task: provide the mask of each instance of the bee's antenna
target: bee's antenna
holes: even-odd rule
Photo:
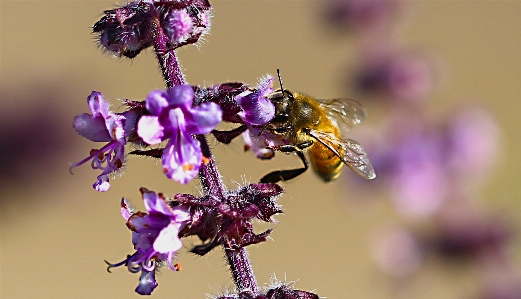
[[[283,96],[284,94],[284,89],[281,77],[280,70],[281,69],[277,69],[277,73],[279,80],[280,85]]]

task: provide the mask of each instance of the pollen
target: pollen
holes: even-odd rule
[[[207,164],[210,162],[210,158],[204,157],[203,155],[202,159],[202,163],[206,165]]]
[[[182,265],[180,263],[176,263],[173,267],[178,271],[181,271],[182,269]]]
[[[188,163],[184,163],[182,166],[183,170],[186,171],[190,171],[195,169],[195,168],[194,164]]]

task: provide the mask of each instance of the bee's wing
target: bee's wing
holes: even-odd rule
[[[310,130],[309,134],[333,152],[351,169],[360,176],[367,179],[374,179],[376,176],[374,169],[367,155],[360,144],[354,140],[350,139],[342,139],[338,138],[332,134],[314,130]]]
[[[366,118],[366,114],[365,110],[360,103],[353,100],[343,98],[345,99],[340,99],[320,100],[319,103],[320,107],[325,110],[329,119],[336,123],[340,126],[347,126],[347,128],[351,128],[359,124]]]

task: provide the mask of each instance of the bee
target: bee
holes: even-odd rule
[[[319,100],[304,94],[283,89],[280,73],[277,69],[281,88],[270,94],[269,98],[275,107],[275,117],[262,129],[269,131],[288,143],[283,145],[272,146],[271,149],[286,153],[296,153],[303,163],[304,167],[295,169],[274,171],[261,178],[262,183],[285,181],[292,179],[305,172],[310,167],[304,154],[304,150],[308,151],[311,164],[314,170],[324,181],[328,182],[336,179],[340,174],[344,164],[360,176],[367,179],[374,179],[376,175],[367,155],[359,143],[351,139],[342,139],[340,129],[341,125],[349,128],[357,125],[365,119],[366,113],[362,106],[354,100],[344,99]]]

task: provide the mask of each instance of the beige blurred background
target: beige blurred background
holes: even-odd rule
[[[73,116],[87,111],[86,98],[92,90],[101,91],[116,108],[120,98],[142,100],[152,89],[164,87],[153,56],[150,50],[131,61],[112,58],[97,49],[89,29],[105,10],[114,7],[114,1],[1,1],[0,8],[1,116],[3,136],[11,136],[18,144],[7,138],[1,141],[1,153],[11,161],[2,162],[0,293],[0,298],[134,298],[138,277],[121,268],[108,274],[103,260],[118,262],[131,252],[130,235],[118,210],[121,197],[129,198],[136,207],[142,207],[138,188],[142,186],[171,195],[181,192],[198,192],[196,181],[186,187],[167,180],[154,160],[131,157],[123,176],[111,181],[113,187],[106,193],[97,193],[91,186],[98,173],[85,166],[76,169],[73,176],[68,173],[68,163],[81,160],[94,145],[78,136],[71,126]],[[280,199],[286,214],[279,216],[271,241],[248,248],[260,284],[268,283],[270,275],[296,282],[299,289],[312,290],[328,298],[475,298],[479,289],[471,267],[450,267],[443,263],[432,262],[414,278],[399,282],[389,279],[370,258],[369,241],[374,229],[397,218],[389,203],[383,202],[377,206],[350,205],[345,199],[348,194],[341,181],[326,185],[310,172],[286,185],[287,194]],[[408,44],[426,49],[444,61],[443,86],[433,94],[428,107],[435,113],[446,114],[463,101],[476,101],[491,112],[502,128],[501,158],[477,198],[490,211],[503,211],[521,227],[521,127],[518,120],[521,112],[521,1],[414,1],[401,33]],[[200,48],[188,47],[179,53],[189,84],[208,84],[231,80],[253,83],[262,75],[282,69],[285,86],[324,98],[347,96],[339,78],[343,65],[353,61],[355,38],[330,34],[318,19],[319,1],[224,1],[215,0],[212,32]],[[154,298],[204,298],[206,293],[217,294],[232,285],[220,249],[204,257],[195,257],[182,250],[178,256],[184,271],[174,273],[165,269],[157,277],[159,286],[153,293]],[[254,181],[272,169],[298,165],[297,160],[281,155],[269,162],[257,160],[242,151],[242,140],[224,147],[213,140],[212,144],[225,180],[232,187],[237,182]],[[521,242],[516,241],[511,249],[521,267]],[[385,111],[370,112],[368,123],[375,122]],[[398,292],[398,283],[408,285]],[[197,240],[186,240],[188,247]]]

